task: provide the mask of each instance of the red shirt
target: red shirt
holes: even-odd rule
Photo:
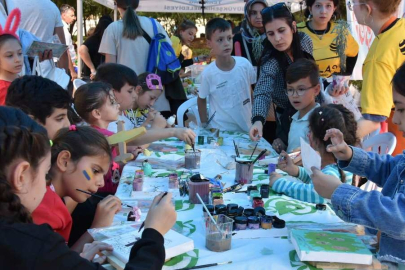
[[[118,186],[118,183],[114,183],[112,180],[113,176],[113,165],[112,163],[109,170],[104,177],[104,181],[105,183],[104,187],[98,189],[98,192],[107,192],[113,194],[115,194],[116,191]],[[96,126],[91,126],[94,128],[102,134],[108,137],[115,134],[115,133],[110,131],[106,129],[100,128]],[[114,160],[117,155],[116,147],[112,147],[112,159]]]
[[[8,89],[11,84],[11,82],[3,80],[0,80],[0,106],[6,105],[5,104],[5,102],[7,94]]]
[[[60,197],[52,190],[50,186],[47,186],[47,190],[43,199],[39,206],[36,208],[32,214],[33,222],[38,225],[45,224],[49,224],[55,232],[59,233],[65,240],[67,242],[68,242],[72,226],[72,218],[67,208]]]

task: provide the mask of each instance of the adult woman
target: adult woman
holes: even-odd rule
[[[93,259],[96,253],[102,250],[113,250],[110,246],[103,243],[93,243],[91,247],[79,255],[67,247],[63,238],[51,230],[48,224],[38,225],[33,224],[30,212],[34,211],[41,201],[45,193],[46,187],[45,178],[50,166],[51,157],[49,140],[46,135],[46,131],[22,112],[13,108],[1,107],[0,112],[0,194],[0,241],[3,256],[0,257],[0,264],[5,269],[105,269],[98,264],[91,263],[89,260]],[[133,247],[127,269],[161,269],[164,262],[163,234],[174,224],[176,215],[170,201],[171,195],[165,197],[158,203],[161,196],[155,198],[153,210],[149,212],[145,222],[145,230],[141,239]],[[20,125],[24,127],[17,127],[12,124]],[[7,118],[15,120],[3,121]]]
[[[98,53],[102,37],[106,28],[110,25],[113,21],[110,16],[106,15],[101,17],[95,29],[93,34],[87,38],[85,42],[81,45],[79,49],[79,53],[85,64],[83,68],[82,74],[83,76],[93,78],[96,72],[97,67],[105,61],[104,55]]]
[[[286,85],[285,80],[285,73],[289,64],[300,58],[307,58],[312,59],[312,42],[308,35],[304,33],[298,33],[296,27],[296,23],[293,15],[288,8],[285,3],[279,3],[262,10],[263,24],[265,28],[267,39],[265,43],[260,65],[260,75],[254,91],[254,96],[252,116],[252,126],[249,134],[252,140],[257,140],[263,136],[263,125],[270,109],[271,102],[277,106],[277,115],[281,115],[286,109],[291,108],[288,98],[285,92]],[[288,134],[289,124],[287,128],[283,133]],[[281,121],[277,121],[278,128]]]
[[[261,11],[268,6],[266,0],[250,0],[246,2],[244,9],[244,19],[241,25],[241,32],[237,33],[233,38],[233,42],[234,44],[233,48],[232,55],[242,56],[248,59],[253,66],[257,66],[259,60],[261,56],[263,49],[263,41],[266,37],[263,25]]]
[[[152,21],[148,18],[143,16],[138,16],[135,11],[139,5],[139,0],[116,0],[118,11],[123,19],[110,24],[105,31],[100,45],[99,52],[105,55],[107,63],[118,63],[130,67],[137,74],[145,73],[147,64],[149,48],[149,43],[143,36],[144,31],[150,37],[154,36]],[[155,106],[159,111],[170,110],[169,104],[165,98],[165,95],[162,95]],[[166,40],[170,43],[170,40],[162,26],[155,20],[158,32],[166,36]]]
[[[395,15],[401,0],[389,0],[382,2],[375,0],[369,0],[363,1],[355,0],[348,2],[348,9],[353,10],[358,23],[370,27],[376,37],[371,46],[363,65],[363,82],[361,94],[361,106],[363,118],[359,120],[358,127],[358,137],[362,138],[366,135],[376,130],[380,127],[380,123],[385,121],[392,113],[393,98],[392,94],[391,81],[396,71],[405,60],[405,19],[398,19]],[[403,144],[404,140],[401,136],[397,136],[397,150],[394,154],[401,152],[405,147]],[[398,129],[392,123],[392,121],[388,121],[389,125],[389,131],[394,132]]]
[[[298,31],[302,31],[311,37],[314,48],[314,57],[320,69],[320,76],[326,78],[331,78],[333,74],[347,75],[351,75],[356,64],[359,47],[357,43],[347,29],[345,39],[346,45],[346,49],[340,52],[337,47],[336,40],[342,25],[336,24],[334,21],[337,15],[337,9],[339,4],[339,0],[305,0],[307,8],[305,14],[308,19],[306,22],[302,22],[297,25]],[[339,53],[343,53],[346,57],[345,70],[341,70],[340,56]]]

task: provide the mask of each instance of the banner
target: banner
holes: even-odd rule
[[[368,52],[373,41],[375,37],[373,31],[369,27],[362,25],[358,24],[354,12],[349,10],[346,6],[347,10],[347,19],[350,26],[352,35],[359,45],[359,52],[357,60],[356,65],[353,71],[352,78],[354,80],[362,80],[362,67]],[[397,18],[405,18],[405,0],[403,0],[399,6],[397,14]]]

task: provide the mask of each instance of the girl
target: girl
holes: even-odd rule
[[[244,9],[244,18],[241,25],[241,32],[236,34],[233,38],[233,43],[234,43],[232,55],[241,56],[249,60],[250,63],[255,67],[257,66],[263,50],[263,46],[262,44],[266,36],[263,24],[262,19],[261,11],[268,6],[267,1],[261,0],[250,0],[246,2]]]
[[[319,67],[321,77],[332,79],[332,74],[351,75],[355,66],[359,49],[358,44],[348,30],[345,37],[347,49],[343,52],[346,56],[345,71],[340,70],[341,63],[336,46],[336,40],[340,26],[334,22],[338,14],[339,0],[305,0],[307,8],[305,14],[307,18],[307,22],[302,22],[297,25],[298,31],[303,32],[310,36],[312,40],[314,48],[314,57]]]
[[[10,14],[4,27],[0,32],[0,106],[5,105],[5,100],[7,93],[8,88],[13,80],[17,79],[19,74],[22,70],[23,64],[23,59],[22,46],[18,37],[16,31],[20,22],[21,17],[21,13],[19,9],[14,9]],[[15,19],[13,29],[10,29],[11,24],[14,17]]]
[[[97,67],[105,61],[104,56],[98,52],[100,46],[101,40],[105,30],[113,21],[110,16],[106,15],[101,17],[95,29],[93,34],[86,39],[84,43],[80,47],[78,51],[85,64],[82,74],[88,78],[93,79],[96,73]]]
[[[345,140],[349,142],[353,145],[357,144],[356,132],[357,124],[352,113],[342,105],[329,104],[325,106],[319,107],[314,110],[309,117],[309,132],[308,136],[310,141],[310,145],[320,154],[322,161],[322,172],[329,175],[332,175],[340,179],[342,183],[352,184],[352,173],[346,173],[337,166],[335,157],[330,153],[325,150],[330,141],[324,141],[326,131],[332,128],[340,129],[343,132]],[[272,173],[270,177],[270,185],[274,191],[285,194],[296,199],[313,203],[323,203],[326,201],[315,192],[310,176],[304,168],[295,165],[287,153],[282,152],[280,161],[278,165],[280,169],[301,180],[302,183],[292,182],[284,178],[279,173]]]
[[[345,170],[364,177],[382,187],[382,191],[364,191],[356,187],[348,185],[343,185],[334,177],[326,175],[314,168],[312,178],[316,191],[325,198],[331,198],[332,207],[339,217],[345,221],[363,225],[374,230],[379,230],[381,234],[378,253],[380,261],[387,261],[397,264],[405,264],[405,193],[404,170],[405,158],[403,154],[394,157],[390,155],[381,155],[363,150],[352,146],[338,129],[327,130],[324,140],[330,141],[327,152],[333,153],[338,160],[339,167]],[[394,112],[393,121],[405,137],[405,79],[405,65],[402,65],[397,71],[392,81],[393,89],[393,99],[396,107]]]
[[[138,76],[138,80],[139,86],[135,88],[135,98],[134,105],[132,110],[128,110],[123,112],[124,116],[131,122],[130,128],[136,128],[141,126],[155,128],[166,128],[166,120],[160,113],[156,111],[152,108],[156,101],[163,92],[163,88],[160,77],[158,75],[146,72]]]
[[[277,106],[277,114],[280,115],[287,109],[291,108],[289,101],[284,89],[286,89],[285,76],[287,67],[294,61],[300,58],[307,58],[312,59],[312,42],[308,35],[304,33],[298,33],[296,27],[296,23],[293,15],[288,8],[285,3],[279,3],[263,9],[261,13],[266,33],[267,39],[264,46],[263,55],[259,64],[260,72],[259,78],[254,91],[253,107],[252,112],[252,124],[249,134],[252,140],[256,141],[263,136],[263,126],[270,109],[271,102]],[[276,125],[279,126],[279,120]]]
[[[104,269],[98,264],[94,264],[90,262],[98,252],[105,250],[111,251],[113,247],[100,243],[93,243],[88,251],[81,253],[82,259],[78,253],[69,250],[61,236],[52,231],[48,225],[33,225],[30,213],[36,209],[45,193],[46,187],[45,178],[51,164],[51,157],[49,140],[40,126],[26,116],[23,122],[27,128],[21,128],[13,126],[7,126],[2,121],[0,129],[0,229],[0,244],[4,256],[0,256],[0,264],[5,269]],[[137,241],[132,249],[131,255],[127,266],[138,269],[160,269],[163,265],[165,256],[162,236],[172,227],[176,219],[176,213],[171,202],[171,193],[158,202],[162,196],[157,196],[145,221],[145,228],[141,240]],[[10,116],[21,114],[18,110],[10,108],[0,107],[0,119],[11,119]],[[12,124],[9,120],[8,124]]]

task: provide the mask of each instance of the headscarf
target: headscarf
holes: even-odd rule
[[[255,56],[256,61],[260,58],[263,50],[263,46],[262,43],[263,41],[266,37],[265,33],[261,34],[259,32],[256,28],[253,27],[249,19],[250,17],[250,11],[252,6],[257,3],[262,3],[265,7],[269,6],[265,0],[248,0],[245,5],[244,10],[244,18],[241,25],[241,34],[244,40],[249,43],[252,43],[253,52],[254,58]]]

